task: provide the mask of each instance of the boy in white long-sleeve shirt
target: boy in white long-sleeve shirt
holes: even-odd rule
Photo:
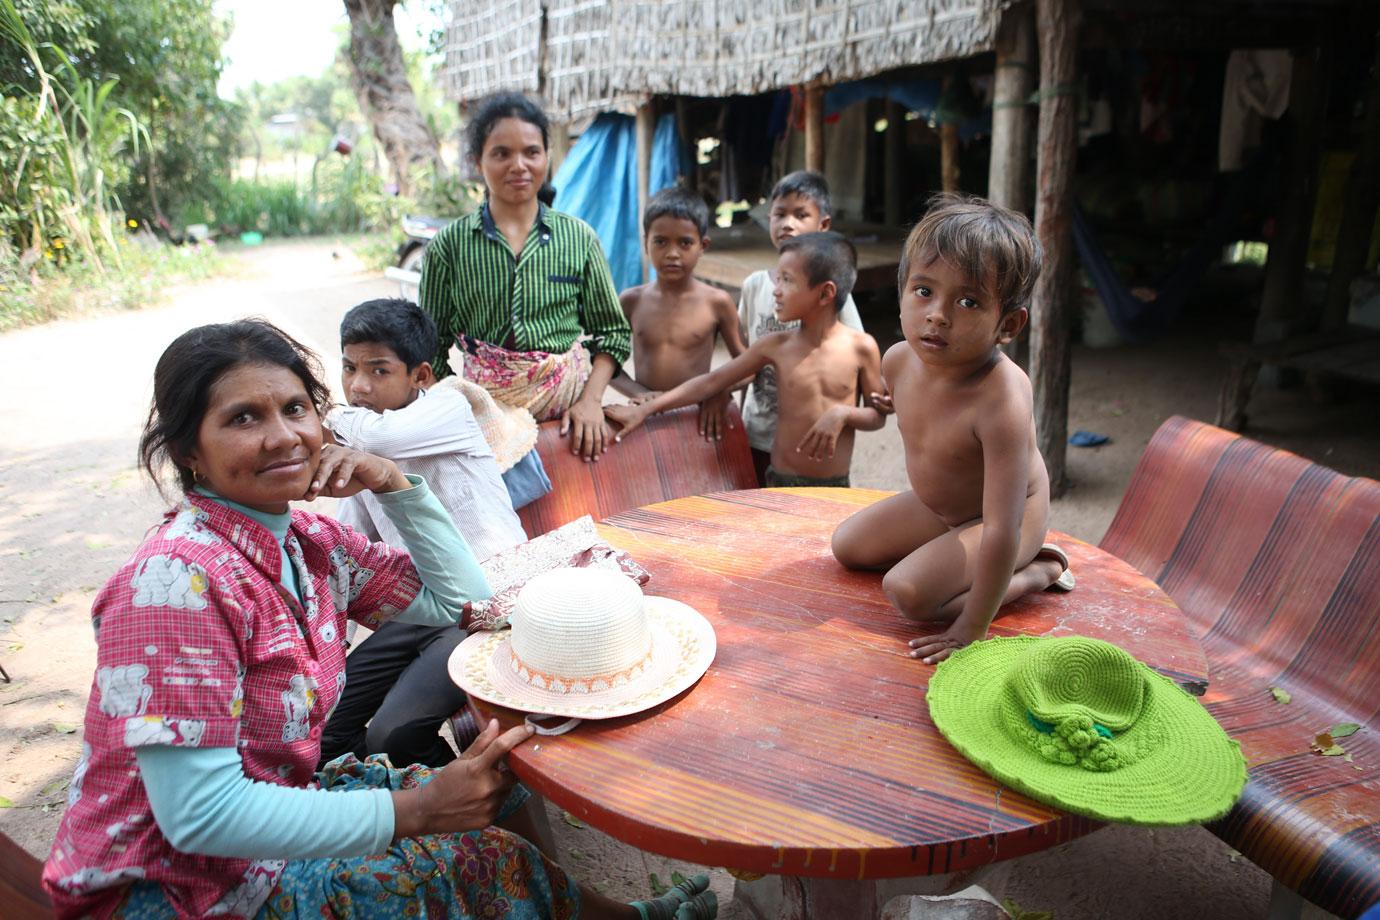
[[[437,337],[433,320],[409,300],[385,299],[364,302],[347,313],[341,323],[342,385],[349,406],[334,408],[326,422],[339,443],[393,460],[404,472],[423,475],[479,561],[526,540],[491,450],[466,398],[452,382],[436,381],[429,360]],[[440,767],[455,756],[437,730],[464,703],[464,695],[447,677],[446,661],[465,634],[456,627],[432,628],[390,622],[368,637],[347,657],[345,690],[322,738],[322,762],[351,750],[358,756],[385,752],[396,765],[418,762]],[[371,539],[401,547],[400,535],[372,494],[358,494],[340,502],[337,518]]]

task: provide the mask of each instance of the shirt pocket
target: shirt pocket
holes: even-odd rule
[[[561,274],[550,274],[548,277],[548,282],[561,285],[580,285],[583,279],[579,275]]]

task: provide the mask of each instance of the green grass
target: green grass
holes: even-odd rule
[[[229,261],[211,245],[180,246],[118,238],[120,268],[108,261],[104,274],[89,263],[75,258],[58,265],[59,255],[46,255],[40,263],[29,269],[22,268],[10,250],[0,248],[0,331],[47,322],[62,316],[80,312],[137,309],[161,303],[171,284],[204,279],[228,271]]]

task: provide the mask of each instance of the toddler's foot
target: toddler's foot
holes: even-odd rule
[[[1074,589],[1076,582],[1075,578],[1070,569],[1070,562],[1066,553],[1058,545],[1051,543],[1044,543],[1037,552],[1035,560],[1046,559],[1051,559],[1057,562],[1062,566],[1062,570],[1056,579],[1044,589],[1048,591],[1061,592],[1068,592]]]
[[[672,888],[663,896],[646,901],[636,901],[631,904],[638,912],[640,920],[710,920],[717,916],[717,897],[708,887],[709,881],[707,875],[699,874],[683,881]]]

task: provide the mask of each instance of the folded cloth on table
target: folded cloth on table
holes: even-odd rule
[[[536,575],[556,569],[569,567],[606,569],[620,572],[644,587],[650,579],[650,573],[625,552],[616,549],[600,538],[591,517],[587,515],[487,559],[480,564],[494,592],[489,599],[466,602],[463,622],[468,631],[504,629],[507,625],[521,588]]]

